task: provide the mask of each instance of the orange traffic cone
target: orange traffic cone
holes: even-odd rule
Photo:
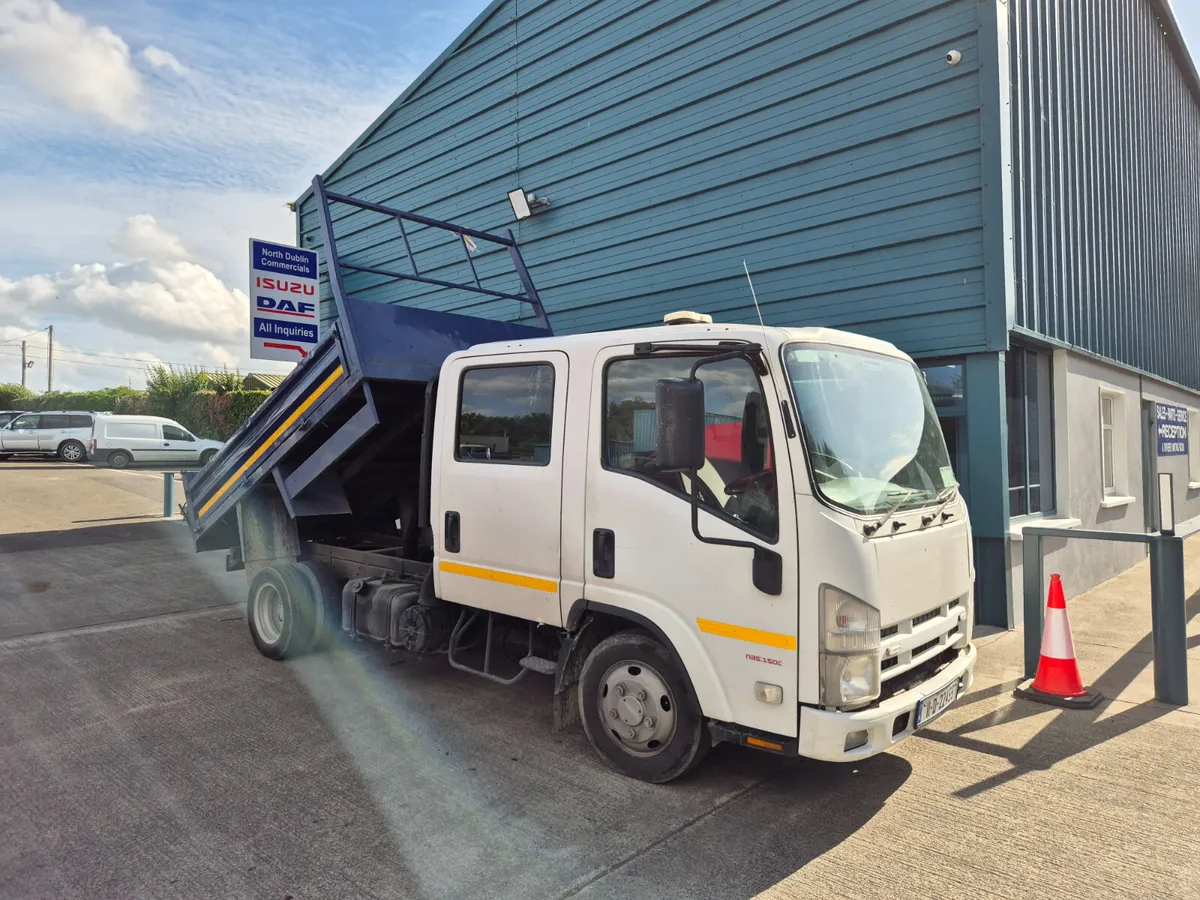
[[[1016,696],[1066,708],[1087,709],[1095,707],[1102,700],[1102,694],[1085,689],[1079,671],[1060,576],[1054,573],[1050,582],[1039,663],[1034,679],[1022,683],[1014,692]]]

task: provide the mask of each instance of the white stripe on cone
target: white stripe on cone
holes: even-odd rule
[[[1041,656],[1050,658],[1065,660],[1072,660],[1076,658],[1072,635],[1066,610],[1050,608],[1046,610],[1041,650]]]

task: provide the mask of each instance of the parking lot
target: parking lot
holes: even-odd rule
[[[671,786],[650,786],[618,776],[601,765],[580,733],[550,731],[550,679],[532,677],[509,689],[449,669],[443,657],[421,658],[356,645],[281,665],[256,654],[242,616],[243,574],[224,572],[222,554],[194,555],[183,523],[161,518],[162,480],[156,471],[116,471],[52,462],[0,463],[0,767],[0,897],[541,898],[1200,897],[1200,820],[1196,808],[1200,761],[1200,605],[1194,593],[1188,601],[1192,706],[1172,709],[1153,702],[1145,565],[1070,603],[1084,675],[1111,699],[1093,712],[1065,711],[1011,699],[1020,670],[1020,634],[984,634],[974,691],[927,729],[884,755],[851,767],[782,759],[721,745],[697,773]],[[1200,587],[1200,538],[1188,542],[1188,591]]]

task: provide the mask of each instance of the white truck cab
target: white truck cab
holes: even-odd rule
[[[917,366],[891,344],[836,330],[721,325],[678,314],[671,326],[480,345],[447,358],[438,382],[430,499],[434,538],[433,590],[441,601],[527,620],[573,634],[588,614],[624,619],[644,635],[581,673],[578,705],[589,736],[603,756],[628,773],[665,781],[691,766],[673,758],[686,728],[762,749],[834,761],[859,759],[883,751],[943,711],[971,684],[973,664],[971,531],[933,406]],[[690,693],[701,715],[687,717]]]

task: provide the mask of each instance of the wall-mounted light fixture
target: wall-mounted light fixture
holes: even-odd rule
[[[542,197],[540,198],[531,192],[527,192],[520,187],[508,193],[508,198],[516,219],[520,220],[530,217],[535,209],[546,207],[550,205],[550,199]]]

